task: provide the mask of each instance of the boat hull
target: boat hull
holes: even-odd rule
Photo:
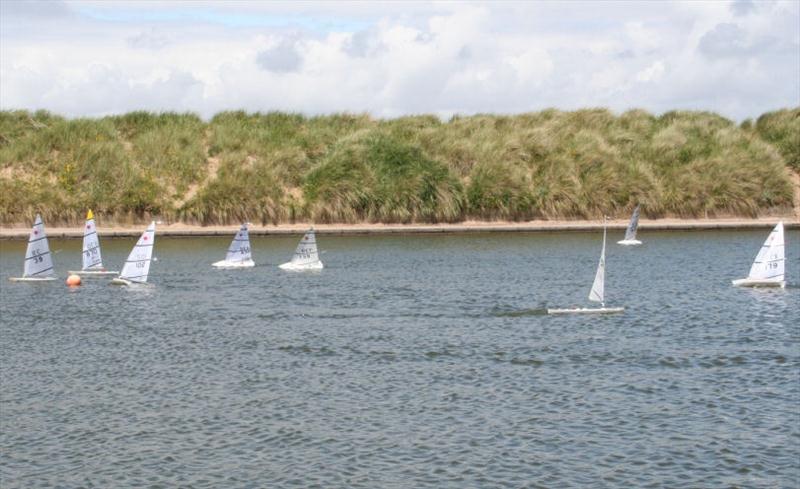
[[[237,269],[254,267],[255,263],[251,260],[244,261],[238,262],[233,262],[222,260],[212,264],[212,267],[216,268],[225,269]]]
[[[14,282],[46,282],[55,281],[57,277],[9,277],[9,281]]]
[[[781,280],[776,280],[754,279],[745,278],[732,281],[733,286],[742,287],[776,287],[785,288],[786,282]]]
[[[305,271],[322,270],[324,266],[320,260],[316,262],[307,264],[298,264],[289,262],[279,265],[279,268],[284,270],[291,271]]]
[[[132,282],[118,277],[119,278],[114,278],[110,283],[113,285],[129,286],[132,285]]]
[[[572,314],[611,314],[624,312],[624,307],[612,307],[610,308],[603,307],[599,308],[582,308],[560,309],[556,308],[552,309],[548,308],[547,313],[551,315]]]
[[[635,240],[622,240],[617,242],[617,244],[625,246],[635,246],[640,245],[643,243],[641,241],[637,240],[633,239]]]
[[[104,276],[119,275],[119,271],[95,270],[80,270],[78,271],[68,271],[68,274],[72,274],[82,276]]]

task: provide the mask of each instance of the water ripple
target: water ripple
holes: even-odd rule
[[[548,317],[547,305],[585,304],[597,259],[597,236],[588,234],[342,238],[325,237],[326,269],[317,274],[286,274],[269,265],[236,272],[209,269],[227,245],[227,239],[159,240],[152,287],[126,291],[91,279],[83,287],[8,285],[5,277],[18,270],[24,243],[0,243],[0,354],[0,481],[3,488],[54,487],[316,487],[379,488],[432,487],[797,487],[800,468],[800,381],[800,288],[773,291],[733,289],[728,280],[744,273],[764,233],[652,233],[642,248],[608,250],[608,303],[626,305],[626,314],[603,317]],[[258,263],[282,263],[294,247],[293,239],[257,237],[251,246]],[[109,239],[103,254],[111,264],[123,260],[131,243]],[[78,255],[78,241],[62,241],[59,259]],[[800,270],[795,252],[786,269]],[[786,240],[799,243],[800,234],[791,232]]]

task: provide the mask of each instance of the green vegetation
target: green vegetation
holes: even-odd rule
[[[788,109],[763,114],[756,122],[756,131],[761,138],[775,146],[782,155],[788,165],[796,172],[800,172],[800,108],[790,110]]]
[[[379,131],[368,131],[338,143],[309,173],[305,180],[304,193],[308,206],[308,214],[314,221],[329,222],[353,222],[364,221],[387,222],[452,222],[462,218],[464,207],[462,186],[446,166],[425,156],[419,148],[383,134]]]
[[[39,211],[48,223],[71,224],[82,220],[89,206],[107,222],[129,223],[160,215],[163,219],[208,224],[247,221],[266,223],[297,221],[334,222],[454,222],[467,219],[504,220],[595,218],[605,215],[626,216],[637,202],[647,217],[755,216],[766,212],[787,212],[794,203],[789,169],[800,173],[800,110],[775,111],[739,125],[710,112],[670,112],[658,117],[637,109],[616,115],[602,108],[563,112],[554,109],[512,116],[478,115],[442,121],[430,115],[377,120],[365,115],[340,114],[314,117],[285,113],[222,112],[206,123],[194,114],[136,112],[97,119],[66,119],[46,112],[0,111],[0,224],[29,223]]]

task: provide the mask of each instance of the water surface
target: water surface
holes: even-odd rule
[[[744,277],[767,232],[646,232],[643,247],[608,246],[606,304],[627,307],[623,315],[552,317],[543,314],[545,307],[585,306],[599,255],[601,234],[587,233],[340,237],[318,236],[326,267],[321,273],[283,273],[275,266],[289,259],[299,237],[253,237],[254,270],[213,270],[209,264],[223,258],[228,238],[157,238],[150,287],[131,289],[108,286],[108,279],[86,279],[82,288],[68,289],[63,283],[67,269],[80,266],[80,240],[51,240],[59,282],[47,284],[10,284],[6,277],[21,274],[25,243],[0,241],[0,485],[4,488],[53,487],[590,487],[798,487],[800,464],[800,232],[787,232],[789,288],[782,290],[733,289],[729,280]],[[136,239],[101,240],[105,263],[118,269]]]

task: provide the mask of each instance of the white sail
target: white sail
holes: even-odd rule
[[[303,237],[297,247],[291,260],[291,263],[295,265],[303,266],[319,262],[318,251],[315,238],[315,233],[313,229],[310,229]]]
[[[54,267],[43,223],[41,216],[37,214],[30,234],[25,257],[24,270],[23,277],[30,278],[34,278],[47,277],[53,275]]]
[[[603,243],[601,255],[596,274],[589,296],[589,300],[602,303],[600,308],[548,308],[547,313],[552,315],[573,314],[611,314],[624,312],[624,307],[605,307],[604,300],[605,262],[605,253],[607,232],[604,219],[604,226]]]
[[[748,279],[778,281],[784,281],[784,263],[785,259],[784,252],[784,230],[783,223],[779,222],[771,232],[758,253],[748,275]]]
[[[127,259],[119,277],[130,282],[135,282],[144,283],[147,281],[152,255],[155,237],[155,221],[153,221],[142,234]]]
[[[595,278],[589,295],[589,299],[596,302],[604,303],[604,287],[605,265],[606,232],[606,229],[604,225],[604,230],[603,243],[601,255]]]
[[[636,239],[636,235],[637,231],[640,212],[640,205],[637,205],[633,212],[628,228],[626,230],[625,241],[631,241]]]
[[[592,285],[592,289],[589,293],[589,300],[599,302],[601,306],[593,308],[589,307],[584,307],[567,309],[555,308],[547,308],[547,314],[614,314],[626,311],[624,307],[606,307],[605,301],[606,263],[606,223],[603,219],[603,251],[600,252],[600,262],[597,266],[597,272],[594,277],[594,282]]]
[[[241,228],[233,239],[225,257],[225,261],[232,263],[250,261],[251,259],[251,251],[249,239],[248,227],[246,223],[241,225]]]
[[[103,268],[98,236],[96,230],[95,222],[92,211],[89,209],[84,229],[82,257],[83,262],[82,267],[83,270],[101,269]]]

